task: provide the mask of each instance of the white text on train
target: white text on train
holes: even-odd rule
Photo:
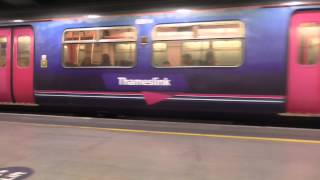
[[[159,77],[154,77],[150,79],[128,79],[125,77],[118,77],[118,83],[119,85],[130,86],[171,86],[171,80],[167,78],[160,79]]]

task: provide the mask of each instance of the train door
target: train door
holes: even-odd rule
[[[288,94],[287,111],[290,113],[307,113],[320,114],[320,12],[311,12],[303,12],[294,14],[291,21],[289,47],[289,63],[288,86]]]
[[[5,28],[4,29],[0,29],[0,102],[12,102],[11,77],[11,29]]]
[[[32,29],[29,27],[18,27],[14,28],[0,28],[0,103],[34,103],[34,87],[33,83],[34,63],[34,38]]]
[[[34,103],[34,87],[33,83],[34,77],[33,79],[34,67],[34,38],[32,29],[27,27],[20,28],[13,28],[13,37],[14,41],[13,46],[13,91],[15,102],[20,103]]]

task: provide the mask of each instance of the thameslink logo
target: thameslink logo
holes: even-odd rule
[[[162,79],[158,77],[154,77],[150,79],[128,79],[125,77],[117,77],[118,81],[118,84],[122,86],[171,86],[171,80],[167,78],[164,78]]]

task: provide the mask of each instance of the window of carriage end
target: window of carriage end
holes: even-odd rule
[[[105,28],[95,28],[69,29],[64,32],[63,43],[63,63],[64,67],[133,67],[136,63],[136,47],[137,33],[135,28],[131,27],[107,27]]]
[[[153,31],[153,58],[152,62],[155,67],[205,67],[224,66],[229,67],[240,66],[243,62],[243,50],[245,34],[245,28],[243,23],[239,21],[220,21],[218,22],[186,23],[174,24],[165,24],[156,26]]]
[[[298,36],[300,40],[300,42],[299,46],[300,46],[299,50],[298,63],[302,65],[310,65],[317,64],[319,60],[320,50],[320,24],[312,23],[304,23],[306,24],[301,24],[298,28]]]

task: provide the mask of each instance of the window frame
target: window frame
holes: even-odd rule
[[[152,42],[151,46],[152,50],[152,56],[151,63],[152,67],[162,69],[167,69],[188,68],[235,68],[239,67],[243,65],[245,60],[245,47],[246,31],[246,27],[244,22],[240,20],[225,20],[223,21],[206,21],[202,22],[182,23],[168,23],[158,24],[154,26],[151,33],[152,35]],[[233,40],[241,40],[242,44],[241,49],[242,54],[241,55],[241,63],[237,65],[233,66],[157,66],[153,63],[154,57],[154,51],[153,44],[155,43],[172,41],[176,41],[187,42],[196,41],[207,40],[211,42],[215,40]],[[231,24],[235,23],[239,24],[242,31],[242,36],[236,37],[224,37],[202,38],[182,38],[168,39],[160,40],[156,38],[155,37],[155,33],[157,28],[160,27],[179,27],[180,24],[182,28],[184,26],[200,25],[225,24]],[[181,45],[180,49],[182,53],[183,46]],[[167,53],[167,48],[166,51]]]
[[[135,68],[138,63],[138,56],[137,52],[138,42],[138,31],[136,27],[134,26],[112,26],[108,27],[97,27],[77,28],[68,28],[63,31],[63,33],[61,43],[61,64],[62,67],[68,69],[70,68],[75,69],[93,69],[91,68],[100,69],[128,69]],[[96,43],[105,44],[111,44],[122,43],[133,43],[136,45],[134,59],[135,60],[132,66],[65,66],[64,59],[64,45],[67,44],[98,44]],[[120,39],[114,40],[78,40],[66,41],[64,40],[66,32],[71,31],[77,31],[94,30],[98,30],[119,29],[128,29],[128,28],[133,30],[135,34],[135,36],[134,40],[126,41]]]

